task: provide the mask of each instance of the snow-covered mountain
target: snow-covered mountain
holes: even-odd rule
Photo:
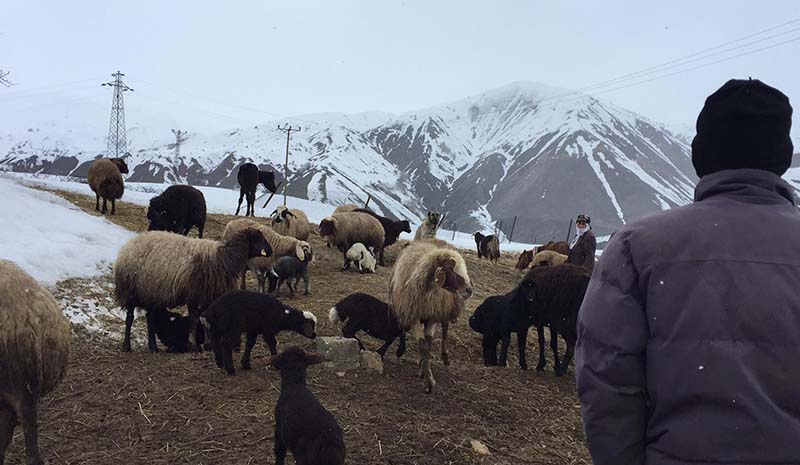
[[[429,209],[445,211],[448,224],[464,232],[489,227],[493,221],[503,221],[502,230],[522,240],[565,238],[569,221],[578,213],[590,214],[597,234],[608,234],[626,221],[691,201],[695,181],[687,141],[662,125],[593,97],[533,83],[515,83],[472,97],[397,116],[381,113],[307,115],[281,120],[303,128],[292,135],[289,168],[291,195],[332,203],[363,202],[369,194],[380,211],[399,217],[417,217]],[[160,139],[129,129],[131,181],[154,182],[177,182],[235,188],[237,165],[250,160],[282,174],[286,137],[274,121],[212,134],[190,132],[177,160],[173,155],[174,138],[167,127]],[[45,127],[0,136],[0,169],[78,176],[85,176],[89,162],[102,154],[102,132],[83,137],[48,136],[56,132]]]

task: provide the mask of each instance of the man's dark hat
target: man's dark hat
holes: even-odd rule
[[[699,177],[725,169],[751,168],[765,170],[781,175],[790,167],[793,151],[790,135],[792,110],[788,97],[778,90],[758,80],[731,80],[707,98],[704,106],[697,119],[697,134],[692,143],[692,162]]]
[[[591,222],[591,218],[589,216],[582,214],[580,214],[577,216],[576,223],[583,220],[584,221],[588,224],[592,223]]]

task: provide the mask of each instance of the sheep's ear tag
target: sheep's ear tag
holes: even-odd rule
[[[170,317],[170,322],[174,322],[176,319],[176,317]]]
[[[290,312],[287,308],[285,311],[285,314],[290,314]]]
[[[435,273],[435,282],[438,287],[443,287],[446,281],[446,273],[442,267],[437,267]]]
[[[265,249],[261,249],[261,255],[266,257],[267,255],[266,251]]]

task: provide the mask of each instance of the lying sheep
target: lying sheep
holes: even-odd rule
[[[202,239],[206,216],[206,203],[202,192],[190,185],[174,185],[167,188],[164,192],[150,200],[147,215],[149,222],[148,230],[155,230],[166,231],[186,235],[195,225],[198,229],[198,237]]]
[[[356,333],[363,331],[371,336],[384,341],[384,344],[376,351],[382,358],[395,339],[400,338],[400,342],[396,354],[399,359],[406,351],[406,335],[391,312],[387,303],[367,294],[361,293],[354,293],[341,300],[329,310],[329,320],[333,323],[343,323],[342,335],[347,338],[352,338],[357,341],[361,350],[366,350]]]
[[[542,245],[538,246],[534,249],[535,253],[539,253],[543,251],[550,250],[557,252],[561,254],[568,255],[569,253],[569,243],[565,241],[550,241]]]
[[[530,283],[526,283],[526,286],[519,286],[509,293],[504,295],[491,296],[485,299],[483,303],[478,306],[469,320],[470,327],[475,331],[483,335],[482,344],[483,361],[485,366],[507,366],[507,353],[510,342],[510,336],[512,332],[517,334],[517,338],[519,354],[519,367],[524,370],[528,368],[525,353],[528,330],[534,322],[528,308],[529,303],[528,299],[533,297],[532,293],[530,297],[527,292],[530,288]],[[499,363],[497,356],[497,346],[498,342],[502,342],[500,358]]]
[[[346,255],[347,251],[356,243],[361,243],[368,248],[372,248],[375,254],[382,254],[385,236],[383,227],[379,221],[370,214],[351,212],[349,213],[342,213],[323,219],[320,223],[319,228],[320,236],[340,251],[343,256],[343,269],[345,269],[349,262]]]
[[[308,353],[297,347],[291,346],[279,355],[271,357],[268,364],[281,371],[281,389],[274,413],[275,422],[274,444],[275,464],[284,465],[287,450],[291,452],[297,465],[344,465],[346,456],[346,448],[343,437],[343,432],[335,417],[322,406],[306,384],[306,371],[308,366],[325,362],[325,357],[318,353]]]
[[[96,195],[96,211],[100,211],[104,215],[107,211],[107,201],[110,200],[112,205],[111,214],[115,215],[115,200],[121,198],[124,192],[124,185],[122,174],[129,173],[127,165],[123,159],[119,158],[113,158],[111,159],[96,159],[90,166],[88,173],[88,183],[91,189]],[[101,210],[99,201],[102,196],[103,203]]]
[[[249,228],[235,234],[221,242],[203,239],[196,239],[165,232],[156,231],[143,233],[128,241],[120,250],[114,268],[115,295],[119,305],[127,311],[123,351],[130,352],[130,332],[134,317],[134,309],[138,307],[146,310],[148,329],[148,347],[151,352],[157,352],[155,337],[153,312],[188,304],[189,316],[189,350],[197,350],[196,335],[197,319],[201,311],[222,295],[235,288],[236,280],[244,272],[248,259],[255,256],[269,257],[273,252],[269,244],[258,230]]]
[[[497,235],[491,235],[485,236],[479,232],[475,232],[474,237],[477,248],[478,258],[487,257],[491,262],[496,262],[500,257],[499,241]]]
[[[174,353],[183,353],[188,352],[189,332],[189,317],[165,310],[159,310],[152,313],[154,330],[157,337],[167,348],[167,352]],[[204,331],[196,331],[196,339],[198,346],[202,346],[205,342]]]
[[[523,250],[518,259],[515,269],[522,270],[526,269],[530,264],[532,267],[552,265],[559,265],[566,262],[567,256],[552,250],[544,250],[534,255],[534,250]]]
[[[24,430],[26,463],[39,465],[43,464],[38,445],[38,405],[40,400],[56,388],[66,373],[71,335],[69,322],[62,312],[53,296],[30,276],[12,262],[0,259],[0,464],[4,463],[6,451],[13,437],[15,427],[19,422]]]
[[[253,163],[245,163],[239,167],[237,174],[237,180],[240,186],[240,195],[235,215],[239,214],[242,201],[246,196],[247,203],[245,216],[254,216],[255,202],[255,196],[258,184],[262,184],[270,192],[275,194],[276,190],[273,171],[260,171],[257,165]]]
[[[444,218],[442,214],[438,212],[428,211],[425,219],[417,229],[414,238],[415,240],[424,239],[431,239],[435,238],[438,230]]]
[[[346,204],[336,207],[336,208],[332,214],[335,214],[351,212],[359,208],[357,205],[351,204]]]
[[[366,248],[363,244],[359,242],[352,245],[348,250],[345,255],[347,261],[342,270],[343,271],[347,270],[352,262],[357,265],[359,272],[363,273],[368,271],[375,274],[376,268],[376,261],[371,251]]]
[[[279,295],[283,283],[285,282],[289,288],[292,297],[294,296],[297,285],[301,279],[303,279],[305,288],[304,295],[310,296],[310,287],[308,273],[308,261],[301,261],[294,257],[281,257],[273,266],[269,271],[269,292]],[[291,284],[294,279],[294,285]]]
[[[250,291],[237,291],[227,293],[214,301],[202,315],[200,320],[203,326],[209,330],[217,366],[226,370],[229,375],[235,375],[232,358],[233,347],[239,343],[241,334],[245,333],[247,338],[245,350],[241,360],[241,367],[246,370],[250,369],[251,352],[259,335],[263,337],[272,355],[277,354],[277,342],[275,336],[282,331],[293,331],[311,339],[315,339],[317,319],[311,312],[297,310],[284,304],[271,296]]]
[[[434,239],[414,241],[400,253],[391,274],[389,292],[390,299],[389,305],[401,328],[405,330],[413,329],[417,335],[421,361],[420,374],[424,379],[425,392],[431,392],[435,382],[430,367],[430,354],[432,349],[435,324],[440,324],[442,328],[442,360],[445,365],[449,365],[449,356],[447,350],[447,339],[449,323],[455,322],[463,310],[466,300],[471,297],[473,290],[463,257],[455,249],[449,248],[446,242]]]
[[[293,237],[300,240],[306,241],[311,233],[311,226],[306,215],[302,210],[296,209],[288,209],[284,206],[280,206],[271,214],[270,223],[270,227],[274,229],[276,233],[286,236]]]
[[[358,208],[354,210],[354,212],[365,213],[370,215],[377,219],[382,225],[384,229],[384,245],[379,255],[380,263],[381,266],[385,266],[383,251],[396,242],[402,232],[411,233],[411,228],[408,220],[394,220],[378,215],[371,210],[366,208]]]
[[[273,250],[272,257],[254,257],[249,260],[246,269],[242,274],[241,283],[241,289],[246,289],[246,270],[253,270],[257,275],[259,293],[265,291],[270,269],[279,258],[286,256],[295,257],[302,262],[309,263],[313,261],[313,250],[310,243],[279,234],[270,228],[254,221],[246,219],[238,219],[227,223],[221,239],[225,240],[237,232],[250,228],[256,229],[262,233]]]

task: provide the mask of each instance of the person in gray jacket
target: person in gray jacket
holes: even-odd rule
[[[793,150],[790,135],[792,109],[787,96],[757,80],[731,80],[708,98],[697,120],[697,134],[692,144],[692,160],[699,179],[692,204],[656,214],[624,226],[614,235],[597,265],[579,313],[576,358],[577,384],[587,444],[595,465],[760,464],[800,464],[800,215],[791,188],[781,177],[790,166]]]

